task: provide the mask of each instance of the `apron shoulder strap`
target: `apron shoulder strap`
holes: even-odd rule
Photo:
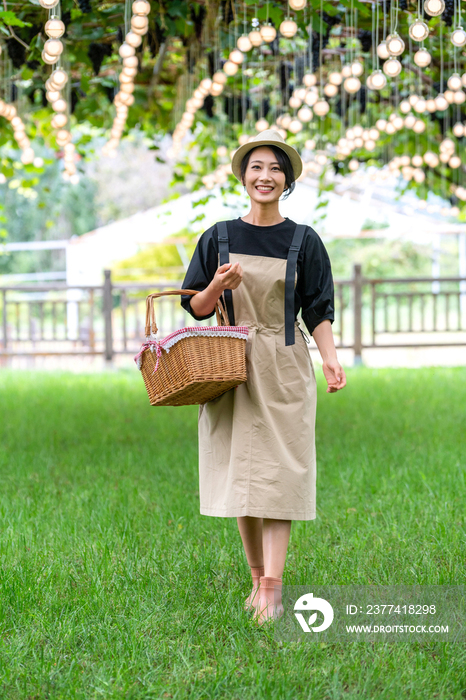
[[[229,242],[227,225],[226,221],[217,222],[219,256],[220,266],[229,262]],[[226,289],[224,291],[223,296],[227,311],[230,323],[232,326],[236,325],[234,315],[232,294],[232,290]]]
[[[302,224],[297,224],[288,254],[287,260],[285,282],[285,346],[292,345],[295,343],[295,328],[294,321],[295,313],[294,302],[295,274],[299,251],[301,247],[306,227]]]

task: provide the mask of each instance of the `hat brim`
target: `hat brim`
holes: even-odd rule
[[[297,180],[303,171],[303,165],[301,157],[295,149],[287,144],[283,144],[275,140],[264,139],[266,140],[253,140],[239,147],[233,156],[231,164],[233,173],[237,179],[241,182],[241,163],[245,155],[254,148],[261,146],[274,146],[284,151],[290,159],[295,180]]]

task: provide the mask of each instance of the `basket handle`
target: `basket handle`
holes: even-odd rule
[[[146,311],[145,334],[147,338],[151,334],[157,334],[158,330],[155,318],[155,313],[153,300],[159,297],[173,295],[178,295],[189,294],[194,295],[199,293],[199,291],[184,289],[177,290],[171,290],[157,293],[149,294],[146,299]],[[230,326],[230,324],[227,312],[220,297],[215,304],[215,309],[218,325]]]

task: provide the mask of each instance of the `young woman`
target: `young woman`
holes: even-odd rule
[[[246,348],[248,381],[199,408],[200,514],[221,517],[236,517],[252,577],[253,589],[244,603],[259,624],[282,615],[281,586],[292,520],[313,520],[316,516],[315,416],[316,406],[316,380],[308,348],[295,316],[299,311],[320,352],[329,394],[342,389],[346,383],[345,374],[337,358],[331,325],[334,319],[333,283],[329,258],[321,240],[312,228],[297,224],[279,213],[279,197],[291,194],[302,171],[302,162],[298,152],[284,141],[277,131],[267,130],[239,148],[232,158],[232,170],[250,196],[251,208],[246,216],[212,226],[201,235],[182,287],[202,292],[194,296],[183,295],[181,305],[199,320],[212,317],[216,300],[223,294],[232,324],[248,326],[249,332]]]

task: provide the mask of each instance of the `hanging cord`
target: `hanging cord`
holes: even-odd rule
[[[440,22],[439,25],[440,47],[440,93],[444,94],[443,93],[443,70],[444,66],[443,57],[443,22]]]
[[[322,98],[323,70],[323,0],[320,0],[320,22],[319,49],[320,63],[319,70],[320,68],[319,75],[319,94]]]

